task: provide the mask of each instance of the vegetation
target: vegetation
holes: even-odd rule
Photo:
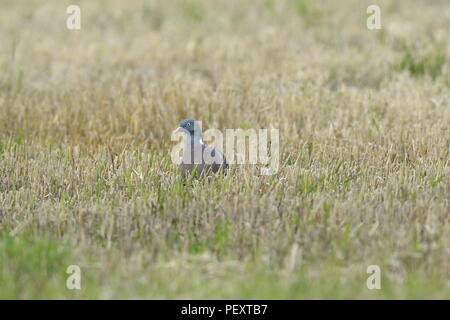
[[[150,1],[128,0],[80,1],[82,30],[67,30],[65,18],[68,1],[34,0],[23,2],[3,0],[0,9],[0,298],[293,298],[297,299],[320,298],[450,298],[450,109],[449,26],[447,1],[380,1],[383,30],[368,31],[365,20],[368,1],[282,1],[230,0]],[[172,130],[187,116],[203,121],[203,128],[279,128],[281,160],[279,173],[263,177],[256,166],[233,166],[228,175],[210,180],[183,180],[170,160]],[[367,290],[367,266],[380,265],[382,290]],[[81,290],[66,289],[68,265],[81,266]]]

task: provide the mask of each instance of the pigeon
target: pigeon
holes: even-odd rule
[[[192,119],[184,119],[179,123],[179,127],[174,132],[182,132],[186,134],[186,141],[183,155],[180,162],[179,169],[185,176],[194,174],[195,175],[204,176],[213,173],[215,174],[219,172],[226,173],[229,167],[223,154],[218,150],[208,146],[202,142],[202,138],[201,129],[198,122]]]

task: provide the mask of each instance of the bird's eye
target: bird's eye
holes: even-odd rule
[[[191,125],[191,123],[188,123],[189,128]]]

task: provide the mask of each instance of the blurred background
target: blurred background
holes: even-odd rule
[[[372,2],[348,0],[344,2],[299,0],[201,1],[123,1],[62,1],[34,0],[23,2],[4,0],[1,4],[1,27],[0,64],[3,71],[0,77],[1,94],[0,107],[3,113],[1,131],[8,134],[23,134],[91,145],[101,143],[147,142],[152,146],[161,142],[181,119],[189,116],[203,120],[207,126],[230,127],[265,127],[270,123],[298,138],[298,129],[310,122],[317,131],[328,128],[329,121],[334,118],[332,101],[325,97],[313,97],[315,88],[332,91],[342,87],[353,89],[388,89],[400,81],[404,85],[407,96],[415,94],[416,79],[431,87],[438,76],[443,86],[449,86],[448,64],[444,62],[448,51],[450,8],[447,1],[380,1],[382,30],[369,31],[366,27],[366,9]],[[81,30],[67,30],[66,25],[66,9],[72,3],[81,7]],[[315,112],[329,113],[320,119],[314,116]]]

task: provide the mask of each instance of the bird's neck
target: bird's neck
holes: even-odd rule
[[[202,139],[201,134],[196,133],[198,134],[193,134],[188,136],[186,140],[186,145],[188,146],[200,144],[204,144],[203,143]]]

